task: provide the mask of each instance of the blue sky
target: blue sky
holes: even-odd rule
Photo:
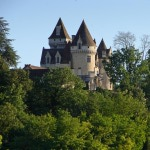
[[[18,67],[24,67],[25,64],[30,64],[40,66],[40,59],[43,47],[49,48],[48,42],[48,38],[52,32],[59,18],[61,17],[68,32],[70,36],[76,33],[83,19],[84,19],[91,34],[94,39],[95,37],[98,46],[103,37],[107,47],[113,47],[113,39],[118,32],[119,31],[127,32],[129,31],[135,35],[137,40],[136,47],[139,48],[140,42],[140,37],[144,34],[150,35],[150,0],[0,0],[0,16],[5,18],[9,24],[10,32],[9,38],[15,39],[12,43],[12,45],[17,52],[20,57]]]

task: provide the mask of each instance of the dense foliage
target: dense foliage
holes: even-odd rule
[[[7,64],[9,66],[13,67],[17,65],[17,61],[19,57],[16,53],[11,45],[12,39],[10,39],[7,37],[9,33],[9,28],[7,28],[8,24],[1,16],[0,19],[0,62],[2,58]]]
[[[9,69],[10,65],[1,54],[0,65],[0,147],[4,150],[8,149],[23,150],[47,150],[51,149],[74,150],[79,149],[84,150],[88,149],[95,150],[125,150],[123,149],[132,150],[141,150],[144,146],[146,150],[149,144],[150,128],[150,121],[147,107],[149,96],[145,89],[150,88],[149,75],[146,71],[143,76],[143,71],[138,69],[142,64],[138,63],[135,65],[130,59],[129,70],[123,68],[122,75],[117,81],[117,85],[120,89],[116,91],[109,91],[100,89],[100,88],[95,91],[84,90],[84,83],[79,78],[72,74],[71,70],[67,68],[63,69],[58,68],[50,70],[50,71],[41,77],[36,77],[32,82],[29,78],[28,72],[20,69]],[[137,90],[137,86],[141,91],[143,87],[143,94],[139,96],[132,93]],[[150,57],[148,57],[144,63],[147,63]],[[133,71],[137,73],[135,77]],[[127,78],[127,83],[123,82]],[[137,76],[141,82],[137,81]],[[126,68],[128,64],[126,61]],[[144,93],[145,92],[146,97],[144,97]]]

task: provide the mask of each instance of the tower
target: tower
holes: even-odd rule
[[[94,40],[93,40],[91,35],[86,25],[84,20],[83,20],[80,26],[78,31],[73,40],[71,46],[72,66],[74,68],[72,68],[75,74],[81,77],[83,80],[88,82],[97,75],[98,71],[98,69],[95,65],[95,57],[97,50],[96,44]]]
[[[46,67],[50,68],[61,67],[61,68],[66,67],[70,67],[71,63],[70,53],[70,49],[71,39],[61,19],[60,17],[52,33],[49,38],[48,37],[50,49],[46,49],[43,47],[41,59],[40,63],[41,65],[41,67]]]
[[[102,39],[98,47],[97,52],[98,58],[97,63],[99,70],[100,86],[101,88],[105,89],[112,90],[112,88],[113,88],[109,78],[104,68],[103,64],[103,60],[109,61],[109,57],[110,57],[112,53],[111,46],[108,50],[107,48],[103,39]]]
[[[66,42],[67,44],[70,40],[71,42],[71,39],[63,23],[61,18],[60,17],[51,35],[48,39],[49,39],[49,46],[52,48],[60,49],[65,48]]]

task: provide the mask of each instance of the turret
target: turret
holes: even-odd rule
[[[97,51],[99,60],[100,59],[105,59],[109,57],[110,55],[111,57],[111,48],[107,49],[106,45],[103,39],[103,37],[99,45]]]
[[[108,77],[103,65],[103,60],[106,59],[104,60],[109,61],[109,55],[110,57],[112,52],[111,48],[111,46],[108,50],[105,43],[103,39],[102,39],[98,47],[97,51],[98,59],[97,57],[98,61],[97,59],[97,65],[99,69],[99,74],[100,84],[99,86],[104,89],[112,90],[113,86],[112,88],[112,85],[110,81],[110,78]]]
[[[90,76],[91,74],[95,75],[95,60],[96,50],[97,50],[95,42],[92,37],[86,25],[84,20],[83,20],[76,35],[75,36],[73,42],[72,40],[71,50],[73,67],[75,74],[82,76],[86,76],[88,75]]]
[[[71,39],[61,19],[60,17],[51,35],[48,39],[49,39],[49,46],[52,48],[58,49],[63,48],[65,47],[66,43],[69,43],[67,42],[71,41]]]

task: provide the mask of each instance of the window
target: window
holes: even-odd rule
[[[56,26],[56,35],[60,35],[60,32],[61,26]]]
[[[50,60],[48,56],[46,62],[48,65],[50,62]]]
[[[87,62],[91,62],[91,56],[87,56]]]
[[[102,51],[102,57],[106,57],[106,51]]]
[[[78,43],[78,49],[81,49],[81,43]]]
[[[58,57],[56,57],[56,63],[60,63],[60,58]]]

